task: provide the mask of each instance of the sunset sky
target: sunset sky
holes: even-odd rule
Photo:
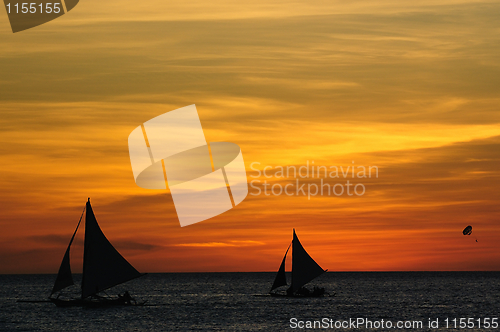
[[[0,273],[56,273],[88,196],[103,231],[114,246],[141,272],[276,271],[295,229],[304,247],[325,270],[342,271],[500,270],[500,46],[499,3],[495,1],[420,1],[416,3],[393,1],[257,1],[243,4],[239,1],[151,1],[147,2],[82,0],[71,12],[47,24],[13,34],[6,13],[0,14]],[[248,197],[234,209],[208,220],[181,229],[169,191],[141,189],[134,183],[128,149],[128,135],[139,125],[160,114],[195,103],[208,142],[225,141],[240,145],[250,183],[256,174],[249,165],[300,167],[308,162],[320,166],[378,166],[378,179],[323,179],[332,184],[349,181],[366,185],[363,196],[265,196],[251,188]],[[73,271],[81,272],[83,232],[79,232],[72,255]],[[256,179],[284,185],[297,179],[261,178]],[[466,225],[473,225],[472,236],[461,235]],[[319,179],[308,178],[302,183],[318,183]]]

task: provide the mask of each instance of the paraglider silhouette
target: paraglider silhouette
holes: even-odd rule
[[[463,235],[471,235],[472,231],[472,226],[470,225],[466,227],[463,231]],[[478,242],[477,238],[476,241],[477,242]]]

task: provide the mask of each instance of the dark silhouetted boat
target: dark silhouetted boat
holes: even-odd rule
[[[91,207],[89,198],[83,211],[77,226],[67,248],[61,264],[58,273],[52,292],[49,298],[51,302],[61,307],[80,306],[102,306],[125,305],[137,305],[137,302],[126,292],[122,295],[116,297],[104,296],[98,294],[112,287],[136,278],[142,276],[112,245],[105,236],[101,230]],[[74,285],[70,264],[70,249],[82,219],[85,212],[85,232],[83,266],[81,289],[81,295],[77,298],[61,298],[61,291],[67,287]],[[59,292],[58,297],[53,296]]]
[[[306,251],[301,244],[296,234],[294,228],[293,233],[293,239],[284,256],[270,292],[270,296],[283,297],[320,297],[326,294],[324,288],[314,287],[312,291],[303,286],[327,271],[322,269]],[[276,292],[275,290],[282,286],[286,286],[287,284],[285,269],[286,258],[291,245],[292,249],[292,275],[291,284],[285,294]]]

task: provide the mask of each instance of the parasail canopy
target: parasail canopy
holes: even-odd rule
[[[463,235],[470,235],[472,232],[472,225],[471,227],[470,225],[466,227],[463,231]]]

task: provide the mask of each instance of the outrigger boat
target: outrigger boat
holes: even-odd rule
[[[126,305],[139,305],[130,295],[127,290],[124,294],[113,297],[99,295],[99,293],[107,289],[144,275],[138,272],[113,246],[104,235],[98,224],[92,209],[89,198],[62,260],[52,292],[49,297],[50,301],[60,307],[81,306],[103,306]],[[85,212],[85,234],[84,245],[83,268],[81,288],[81,296],[78,298],[61,298],[60,291],[70,286],[74,285],[70,264],[70,249],[81,222]],[[57,292],[59,292],[58,296],[54,297]]]
[[[303,286],[327,271],[322,269],[306,251],[301,244],[296,234],[294,228],[293,233],[293,238],[284,256],[270,291],[270,296],[281,297],[320,297],[325,295],[326,293],[324,288],[314,287],[312,291]],[[287,289],[286,294],[279,293],[275,291],[279,287],[287,285],[285,270],[285,265],[287,254],[291,246],[292,248],[292,278],[290,287]]]

